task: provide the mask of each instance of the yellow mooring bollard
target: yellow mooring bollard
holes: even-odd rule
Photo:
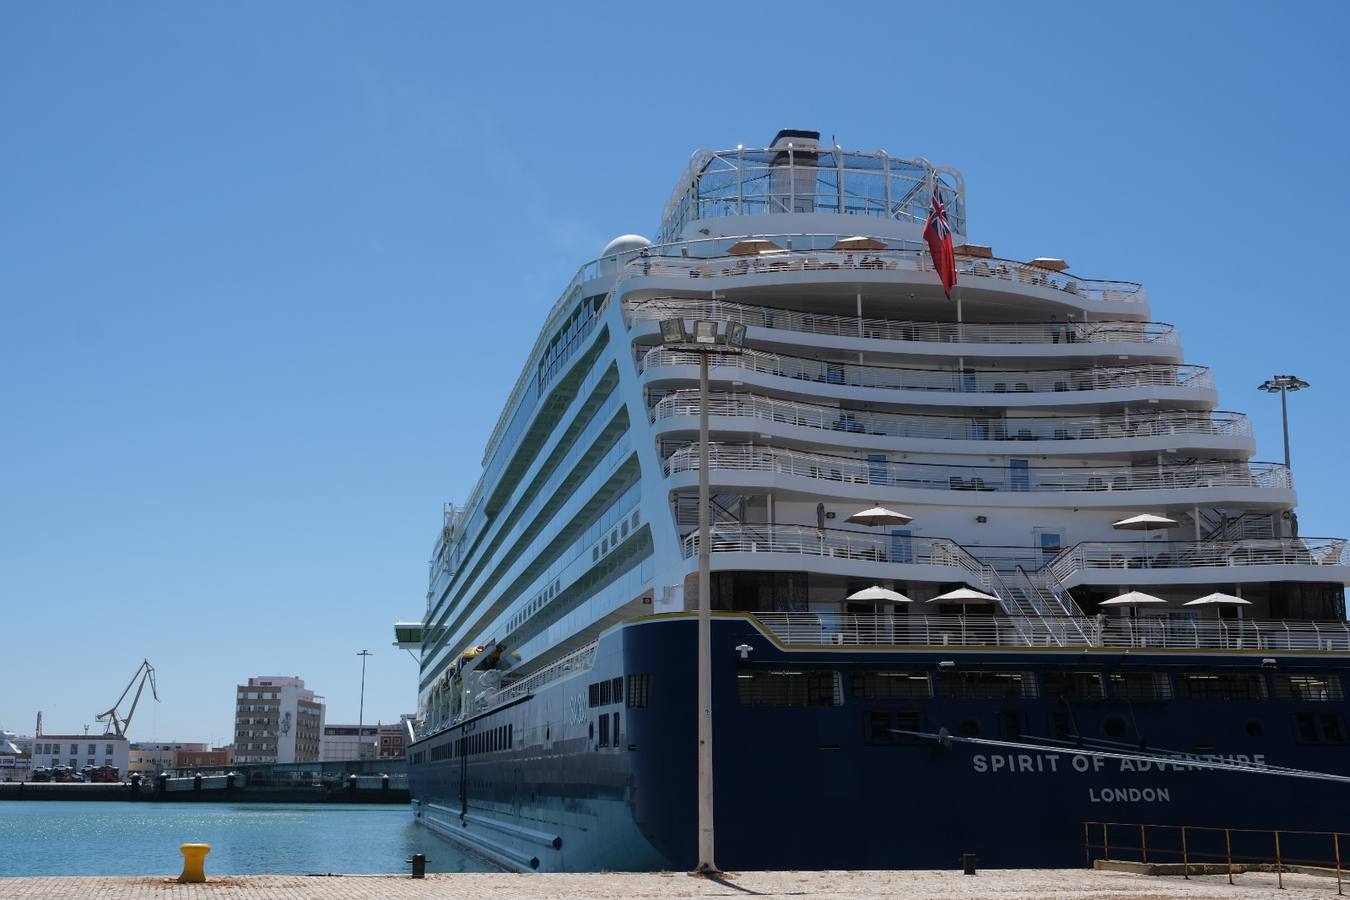
[[[184,858],[184,864],[182,873],[176,880],[180,883],[202,883],[206,881],[204,870],[204,861],[206,856],[210,851],[210,845],[202,843],[186,843],[179,846]]]

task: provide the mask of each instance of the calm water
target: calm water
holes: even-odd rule
[[[372,873],[408,871],[407,858],[417,851],[427,855],[429,872],[488,871],[493,867],[456,849],[413,822],[408,807],[311,804],[169,804],[65,801],[0,801],[0,875],[175,875],[182,869],[181,842],[205,842],[212,847],[205,866],[208,874],[243,874]]]

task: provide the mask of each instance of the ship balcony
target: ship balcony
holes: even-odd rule
[[[969,580],[982,585],[990,579],[989,567],[974,559],[952,540],[936,537],[894,537],[886,534],[793,525],[714,524],[711,529],[710,551],[715,557],[714,568],[750,570],[811,569],[818,572],[866,578],[911,580],[938,583]],[[683,556],[692,560],[698,553],[698,534],[695,530],[682,539]]]
[[[1066,549],[1047,564],[1051,576],[1065,588],[1083,585],[1146,587],[1152,585],[1223,584],[1261,582],[1297,582],[1350,584],[1350,556],[1345,538],[1266,538],[1199,542],[1142,540],[1080,543]]]
[[[1150,365],[1021,371],[954,371],[840,363],[752,351],[735,354],[711,354],[710,380],[721,383],[736,382],[791,394],[811,393],[825,399],[895,404],[1014,408],[1079,405],[1096,406],[1156,402],[1187,408],[1210,409],[1218,402],[1213,377],[1208,367],[1184,365]],[[643,353],[640,366],[645,384],[656,387],[682,386],[697,378],[700,354],[657,347]]]
[[[625,302],[625,316],[633,336],[644,343],[659,336],[659,322],[670,318],[723,320],[747,325],[747,339],[754,345],[800,346],[843,351],[941,357],[1038,359],[1140,357],[1159,362],[1181,362],[1182,353],[1176,329],[1171,324],[1128,320],[1028,322],[976,322],[908,321],[829,314],[690,297],[661,297]]]
[[[1227,506],[1254,509],[1285,509],[1294,506],[1295,496],[1288,468],[1276,463],[1223,462],[1139,467],[1047,467],[971,466],[870,460],[762,446],[716,444],[709,447],[709,480],[716,489],[746,488],[871,501],[934,503],[933,491],[948,495],[943,503],[980,506],[1152,508],[1173,505]],[[699,459],[696,445],[682,447],[664,462],[673,490],[695,486]]]
[[[709,400],[710,427],[718,434],[785,443],[822,443],[877,451],[999,454],[1026,455],[1190,452],[1198,456],[1247,458],[1255,449],[1249,420],[1241,413],[1169,410],[1152,413],[1091,414],[1068,416],[986,417],[883,413],[800,402],[753,394],[717,392]],[[668,394],[655,404],[650,414],[658,432],[669,438],[695,433],[699,408],[697,391],[683,390]]]
[[[784,650],[801,647],[1008,648],[1069,647],[1139,650],[1193,651],[1197,650],[1350,652],[1350,623],[1342,621],[1222,620],[1151,616],[1139,619],[1114,619],[1104,625],[1086,617],[1012,618],[999,615],[856,615],[826,612],[761,612],[745,615],[765,636]]]
[[[724,256],[705,258],[652,254],[632,260],[620,274],[623,295],[689,290],[694,281],[700,290],[728,290],[748,284],[837,285],[844,281],[860,284],[904,284],[940,298],[943,294],[926,249],[899,249],[855,252],[793,249],[754,256]],[[1012,260],[958,257],[956,263],[960,296],[975,301],[993,301],[1013,294],[1051,308],[1076,309],[1099,315],[1148,319],[1147,291],[1137,283],[1085,279]],[[786,246],[805,235],[752,235]]]

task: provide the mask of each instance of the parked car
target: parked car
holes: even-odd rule
[[[32,770],[30,778],[34,782],[49,782],[52,778],[51,772],[46,766],[38,766]]]

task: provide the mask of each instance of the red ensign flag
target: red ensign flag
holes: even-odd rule
[[[933,262],[947,297],[950,298],[952,288],[956,283],[957,279],[951,230],[948,223],[945,206],[942,202],[935,182],[929,214],[924,229],[924,238],[928,245]]]

